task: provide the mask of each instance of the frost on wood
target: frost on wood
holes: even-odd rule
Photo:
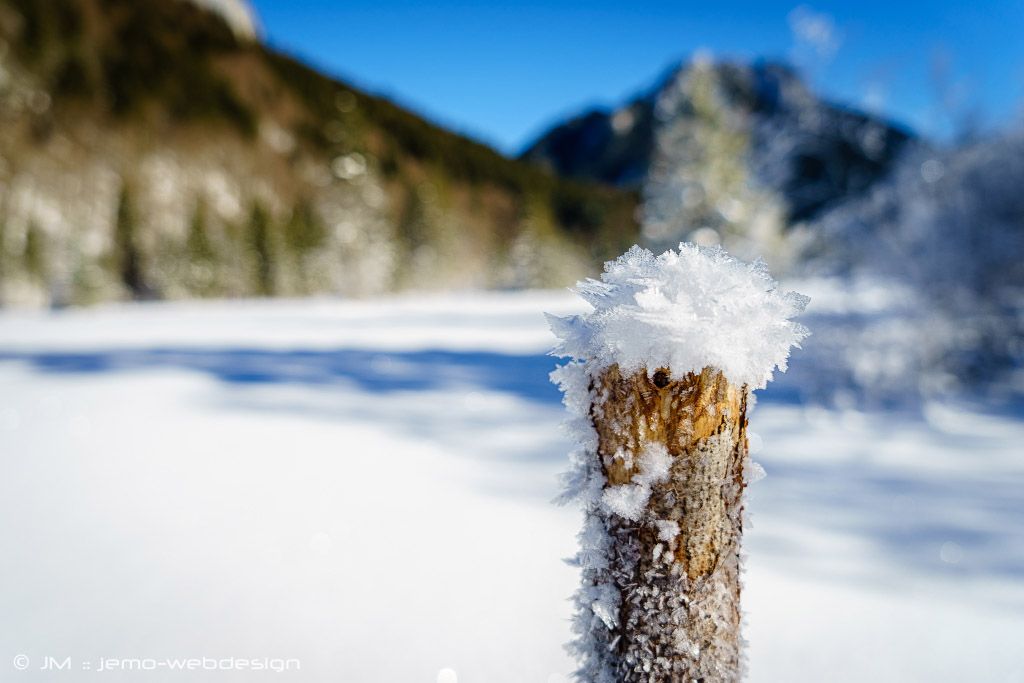
[[[580,283],[578,291],[595,308],[590,314],[550,320],[561,341],[555,352],[572,358],[551,375],[561,388],[580,447],[571,457],[575,468],[567,475],[565,500],[579,499],[586,512],[577,558],[584,582],[576,597],[575,642],[570,646],[581,662],[578,679],[589,682],[636,681],[737,681],[741,675],[739,553],[748,455],[745,419],[750,389],[764,386],[776,368],[784,369],[789,351],[807,332],[789,319],[801,311],[807,299],[793,293],[780,293],[762,265],[745,265],[719,250],[683,245],[658,257],[637,247],[607,266],[601,280]]]
[[[807,335],[804,327],[790,320],[803,310],[809,299],[797,293],[779,291],[763,263],[746,264],[733,258],[718,248],[703,248],[683,243],[678,252],[670,250],[658,255],[635,246],[617,260],[607,263],[601,280],[588,280],[578,284],[577,293],[595,308],[588,314],[563,318],[548,316],[554,331],[560,341],[554,353],[606,366],[618,364],[625,373],[647,368],[669,368],[676,378],[710,367],[719,368],[731,383],[753,389],[764,388],[775,368],[785,370],[790,349]]]

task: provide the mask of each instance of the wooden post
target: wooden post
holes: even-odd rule
[[[747,454],[746,431],[747,389],[730,384],[720,371],[710,368],[674,381],[669,368],[623,375],[615,364],[594,379],[591,414],[598,441],[598,455],[606,480],[605,491],[634,486],[635,479],[643,477],[643,455],[654,447],[664,449],[671,461],[666,478],[649,482],[650,490],[643,514],[635,521],[613,513],[604,517],[616,549],[611,555],[607,574],[622,598],[614,625],[599,632],[609,661],[601,669],[615,671],[615,681],[739,681],[742,669],[740,626],[739,550],[742,529],[743,469]]]
[[[581,570],[572,648],[581,663],[576,678],[585,683],[735,683],[743,677],[739,572],[746,468],[748,464],[747,409],[750,392],[765,387],[776,369],[785,370],[789,353],[809,332],[791,319],[805,308],[807,297],[779,290],[761,263],[743,264],[722,251],[685,244],[657,256],[637,246],[606,266],[601,279],[581,282],[576,290],[594,309],[587,314],[548,318],[559,341],[553,353],[572,359],[551,373],[573,418],[568,425],[578,441],[564,499],[579,501],[586,515],[576,560]]]

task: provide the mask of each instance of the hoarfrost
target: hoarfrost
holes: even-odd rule
[[[776,368],[784,372],[790,350],[809,334],[804,327],[790,320],[804,310],[809,299],[797,293],[780,291],[761,260],[749,265],[733,258],[719,247],[701,247],[683,242],[677,251],[669,250],[657,256],[647,250],[636,246],[614,261],[607,262],[601,279],[578,282],[576,292],[595,309],[587,314],[564,317],[547,316],[559,341],[554,353],[601,366],[619,365],[626,373],[646,368],[669,367],[676,378],[710,367],[720,368],[730,382],[753,389],[764,388]]]
[[[642,454],[640,460],[640,472],[633,478],[638,484],[648,487],[653,484],[667,481],[672,463],[672,458],[664,444],[658,443],[652,443]]]
[[[755,483],[765,478],[767,474],[763,466],[759,463],[750,460],[745,468],[746,475],[745,478],[747,484]]]
[[[680,528],[678,522],[670,520],[656,520],[655,524],[658,530],[658,536],[659,540],[667,542],[673,541],[680,532]]]
[[[590,605],[593,612],[605,625],[609,629],[613,629],[617,624],[620,599],[618,593],[608,584],[602,584],[598,593],[598,598]]]
[[[632,478],[633,483],[607,487],[602,493],[602,502],[608,511],[634,522],[640,521],[643,515],[650,497],[652,485],[667,480],[672,462],[672,458],[663,444],[657,443],[651,445],[644,451],[639,460],[639,470]]]
[[[639,521],[647,504],[650,494],[650,489],[639,485],[624,484],[607,488],[603,494],[603,502],[607,510],[633,522]]]

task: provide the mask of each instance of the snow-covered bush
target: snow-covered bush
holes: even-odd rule
[[[1024,129],[943,151],[918,149],[904,157],[890,178],[858,201],[847,203],[824,215],[810,227],[816,239],[805,258],[809,272],[839,274],[851,281],[880,280],[907,294],[899,319],[866,317],[856,329],[849,329],[830,351],[847,357],[866,346],[878,349],[876,367],[866,373],[851,362],[848,367],[863,389],[888,395],[925,392],[970,386],[991,387],[1020,365],[1024,354],[1024,167]],[[903,362],[887,363],[890,356],[899,356]]]

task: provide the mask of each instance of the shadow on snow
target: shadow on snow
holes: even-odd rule
[[[561,394],[548,378],[549,373],[565,360],[542,354],[510,354],[482,351],[425,350],[413,351],[389,351],[358,349],[261,349],[206,347],[123,349],[79,352],[0,352],[0,361],[25,362],[38,371],[54,373],[93,373],[174,368],[207,374],[221,381],[234,384],[271,384],[322,385],[337,382],[348,382],[369,393],[420,391],[465,386],[508,393],[522,399],[548,404],[560,404]],[[758,392],[758,401],[793,404],[804,402],[802,395],[791,386],[780,384]]]
[[[486,390],[508,394],[533,403],[537,409],[515,414],[464,414],[457,405],[448,410],[430,404],[408,409],[406,426],[418,436],[444,443],[478,438],[483,434],[553,432],[534,443],[491,441],[489,456],[526,462],[535,458],[562,457],[564,444],[551,427],[558,422],[560,394],[547,378],[559,360],[546,355],[444,350],[394,351],[346,349],[287,350],[188,347],[71,352],[0,353],[0,361],[25,363],[41,373],[99,373],[175,368],[205,374],[234,386],[284,385],[329,388],[333,383],[373,394],[428,392],[435,390]],[[771,477],[756,487],[755,498],[765,498],[765,516],[793,519],[815,519],[835,529],[867,539],[896,563],[930,573],[963,575],[974,574],[1019,578],[1024,576],[1024,553],[1019,529],[1024,529],[1024,509],[1017,480],[938,478],[925,472],[911,477],[865,462],[851,467],[828,461],[817,464],[770,464]],[[387,405],[383,416],[371,402],[354,398],[336,406],[323,404],[316,396],[308,404],[235,396],[234,405],[249,410],[290,411],[363,421],[395,420]],[[759,392],[759,400],[775,403],[802,403],[798,393],[783,384],[778,391]],[[956,543],[964,558],[953,565],[939,560],[942,543]],[[762,537],[767,552],[787,553],[788,539],[768,533]]]
[[[422,391],[464,386],[508,393],[527,400],[556,404],[560,402],[560,394],[547,378],[557,359],[544,355],[519,355],[477,351],[425,350],[419,351],[386,351],[351,349],[281,350],[233,348],[154,348],[80,352],[0,353],[0,361],[21,361],[44,373],[93,373],[172,368],[204,373],[231,384],[270,384],[323,385],[338,382],[351,383],[361,390],[371,393]]]

